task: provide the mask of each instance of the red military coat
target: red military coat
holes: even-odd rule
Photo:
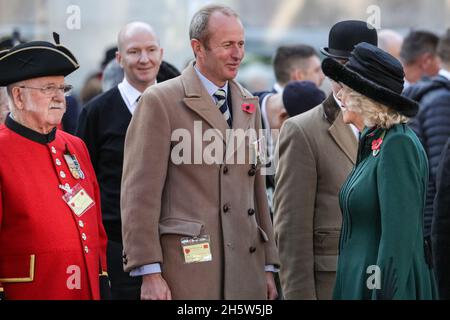
[[[61,131],[57,130],[48,135],[41,135],[22,126],[8,118],[5,126],[0,127],[0,288],[2,284],[6,300],[24,299],[29,300],[72,300],[99,299],[99,276],[106,268],[106,234],[102,225],[99,190],[97,181],[84,143],[79,139]],[[78,183],[96,203],[82,215],[78,218],[63,199],[65,192],[59,187],[67,184],[72,188]],[[64,157],[66,150],[75,156],[85,177],[77,180],[71,173]]]

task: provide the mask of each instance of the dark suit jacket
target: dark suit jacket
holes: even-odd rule
[[[83,110],[80,116],[77,136],[83,139],[88,148],[95,171],[99,182],[101,193],[101,201],[104,225],[110,240],[121,242],[121,230],[120,197],[125,137],[132,116],[121,96],[119,89],[116,87],[90,101]]]
[[[435,272],[438,284],[440,299],[450,299],[450,277],[449,273],[450,265],[450,258],[449,254],[450,242],[450,236],[449,232],[450,228],[450,138],[443,150],[440,164],[438,168],[437,179],[437,188],[436,197],[434,203],[434,216],[432,226],[432,238]]]

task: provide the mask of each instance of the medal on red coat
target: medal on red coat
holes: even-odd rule
[[[85,179],[85,176],[75,155],[68,153],[67,152],[64,156],[64,158],[73,177],[77,180],[81,179]]]

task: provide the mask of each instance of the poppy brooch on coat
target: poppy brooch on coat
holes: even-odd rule
[[[374,139],[372,142],[372,148],[373,156],[376,157],[379,155],[381,148],[381,146],[383,143],[386,132],[385,130],[378,139]]]
[[[254,104],[252,104],[246,103],[242,105],[242,109],[245,113],[246,112],[250,114],[253,114],[256,110],[256,108]]]

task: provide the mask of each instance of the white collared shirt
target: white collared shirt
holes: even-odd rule
[[[450,72],[444,69],[442,69],[439,71],[439,75],[446,78],[446,79],[450,80]]]
[[[403,91],[404,91],[411,86],[411,84],[405,77],[404,82]]]
[[[142,92],[141,92],[132,86],[124,76],[124,79],[118,86],[119,91],[127,107],[132,115],[133,115],[135,111],[138,104],[138,98],[140,98],[142,94]]]
[[[223,87],[219,87],[217,86],[200,72],[196,66],[194,66],[194,68],[201,82],[212,99],[214,104],[216,104],[217,100],[214,96],[215,93],[220,89],[225,91],[227,98],[228,96],[228,80],[226,83]]]
[[[282,87],[278,82],[276,82],[273,87],[273,90],[277,92],[275,93],[283,93],[284,89],[283,85]]]

